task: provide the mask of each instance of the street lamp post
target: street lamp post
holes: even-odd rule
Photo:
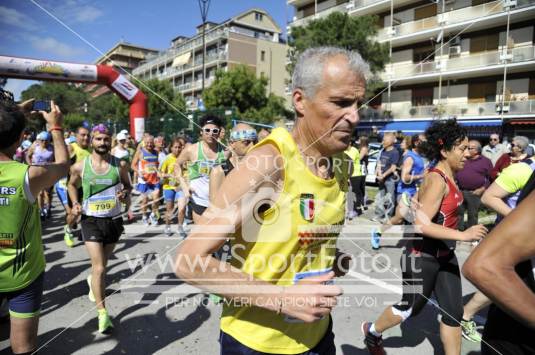
[[[209,8],[210,4],[210,0],[198,0],[198,2],[201,14],[202,22],[202,48],[203,46],[202,53],[202,92],[204,92],[205,84],[205,61],[206,45],[205,38],[206,22]]]

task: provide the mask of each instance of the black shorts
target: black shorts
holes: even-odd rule
[[[221,330],[219,339],[221,351],[220,352],[221,355],[234,355],[238,354],[257,355],[267,355],[267,353],[257,351],[248,347],[240,342],[230,335]],[[307,351],[300,353],[300,355],[336,355],[336,348],[334,340],[335,336],[332,330],[332,317],[330,320],[329,326],[326,333],[317,345],[313,348]]]
[[[484,355],[506,354],[511,355],[530,355],[535,354],[535,339],[533,330],[529,328],[509,315],[494,304],[490,306],[483,334],[483,341],[481,344],[481,354]]]
[[[81,220],[81,229],[84,242],[98,242],[104,244],[115,244],[124,230],[122,217],[115,218],[107,217],[99,218],[90,216],[82,215]]]
[[[191,200],[191,204],[193,212],[197,214],[198,215],[202,215],[205,211],[207,208],[207,207],[199,205],[192,201]]]

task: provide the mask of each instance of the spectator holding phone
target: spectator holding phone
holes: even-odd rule
[[[22,141],[25,124],[24,111],[29,111],[33,100],[23,103],[20,107],[0,101],[0,187],[0,215],[2,219],[0,230],[3,236],[0,252],[0,301],[7,299],[10,316],[10,340],[13,353],[31,353],[36,350],[39,314],[43,289],[45,262],[42,240],[41,226],[36,198],[39,192],[48,187],[67,174],[69,164],[67,150],[63,138],[62,117],[59,108],[51,101],[51,112],[39,111],[47,122],[55,150],[54,161],[46,165],[27,165],[15,161],[11,158]]]

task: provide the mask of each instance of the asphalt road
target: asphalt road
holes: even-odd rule
[[[127,226],[127,233],[123,235],[109,264],[107,280],[107,307],[115,325],[113,335],[100,335],[97,331],[96,306],[88,300],[86,278],[91,267],[83,243],[78,242],[74,248],[67,248],[63,241],[62,212],[56,205],[53,218],[44,224],[43,237],[47,262],[44,297],[39,330],[39,354],[204,354],[219,354],[218,336],[221,307],[210,302],[208,296],[197,289],[185,285],[175,278],[172,268],[176,248],[182,238],[163,236],[163,226],[146,228],[138,224]],[[376,252],[369,247],[368,232],[375,225],[366,218],[356,218],[344,227],[344,236],[339,239],[339,248],[355,256],[357,261],[350,274],[335,281],[346,290],[333,312],[335,340],[339,354],[366,354],[359,325],[365,320],[374,320],[386,306],[398,301],[401,287],[399,264],[399,235],[389,233],[384,239],[382,249]],[[436,307],[428,304],[420,315],[385,333],[385,346],[388,354],[442,354]],[[0,354],[9,354],[8,324],[0,323]],[[463,340],[462,354],[479,354],[479,344]],[[463,292],[465,303],[474,291],[474,287],[463,278]],[[470,250],[470,246],[460,246],[457,252],[460,264],[464,262]],[[485,310],[477,319],[484,322]]]

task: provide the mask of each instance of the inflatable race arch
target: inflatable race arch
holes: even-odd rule
[[[144,93],[140,90],[125,77],[110,66],[104,65],[81,64],[53,61],[6,56],[0,56],[0,77],[36,80],[93,83],[105,85],[130,105],[130,133],[138,141],[141,139],[145,128],[145,119],[148,113],[147,104],[147,99]]]

